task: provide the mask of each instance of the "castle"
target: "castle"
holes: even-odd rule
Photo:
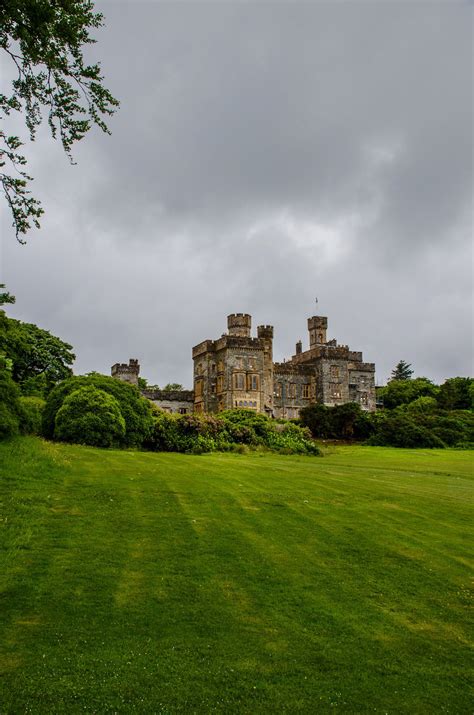
[[[142,394],[164,410],[184,414],[192,412],[204,412],[213,413],[232,408],[247,408],[277,418],[296,418],[302,408],[314,402],[332,406],[356,401],[366,411],[375,411],[375,364],[363,362],[362,353],[350,350],[347,345],[339,345],[336,340],[327,340],[327,317],[315,316],[308,319],[309,349],[304,351],[301,340],[296,343],[295,354],[283,363],[273,363],[273,326],[263,325],[257,327],[257,337],[251,336],[251,315],[236,312],[227,317],[227,332],[215,340],[205,340],[192,348],[194,371],[194,391],[164,391],[152,388],[142,389]],[[129,364],[117,364],[112,367],[112,376],[138,386],[139,365],[137,360],[130,360]]]

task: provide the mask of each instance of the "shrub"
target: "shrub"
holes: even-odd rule
[[[284,450],[288,453],[307,454],[318,454],[319,450],[312,440],[309,431],[297,425],[287,423],[280,428],[268,417],[249,410],[230,410],[215,416],[209,415],[173,415],[157,410],[153,416],[154,428],[146,443],[148,448],[158,451],[188,452],[196,454],[214,451],[246,451],[250,447],[255,448],[259,447],[279,451]]]
[[[28,397],[23,396],[19,398],[20,408],[20,429],[23,434],[37,434],[41,433],[42,415],[46,401],[41,398],[32,396]]]
[[[124,439],[126,428],[125,421],[122,415],[118,401],[111,395],[92,386],[86,386],[78,389],[69,394],[56,414],[54,436],[57,440],[103,447],[109,447],[120,444]]]
[[[442,448],[446,445],[432,431],[421,425],[417,425],[408,415],[401,413],[387,413],[376,415],[374,419],[375,427],[375,432],[366,443],[371,445],[401,447],[410,448]]]
[[[94,387],[107,393],[115,398],[119,405],[122,416],[125,421],[125,434],[121,441],[121,446],[132,447],[141,446],[153,429],[152,410],[151,403],[141,396],[137,388],[114,378],[94,373],[87,376],[71,377],[54,388],[48,396],[43,414],[42,429],[43,435],[48,438],[53,438],[55,427],[56,416],[68,395],[82,387]]]
[[[303,408],[300,412],[300,418],[301,422],[304,426],[308,427],[313,437],[323,439],[327,439],[332,437],[332,428],[330,416],[330,408],[321,404],[312,404]]]
[[[317,404],[313,404],[301,409],[300,420],[302,424],[309,428],[313,437],[324,439],[363,440],[370,436],[374,429],[369,413],[362,410],[358,403],[347,403],[333,407]]]

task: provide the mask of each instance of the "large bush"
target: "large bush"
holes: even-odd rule
[[[410,448],[443,448],[445,445],[442,440],[438,437],[429,429],[420,424],[417,424],[409,415],[402,413],[394,413],[386,412],[375,416],[374,420],[375,424],[375,432],[367,442],[367,444],[381,446],[388,446]]]
[[[367,439],[373,431],[373,427],[370,414],[362,410],[358,403],[348,403],[331,407],[320,404],[312,404],[302,409],[300,413],[300,422],[309,429],[313,437],[323,439],[358,440]]]
[[[72,377],[61,383],[52,390],[47,399],[43,417],[42,431],[44,436],[51,439],[54,437],[56,415],[67,397],[73,392],[83,387],[94,387],[114,397],[119,405],[122,416],[125,421],[125,434],[121,440],[121,446],[132,447],[141,446],[149,436],[153,428],[152,412],[151,403],[141,396],[137,388],[114,378],[96,374],[86,376]]]
[[[84,386],[74,391],[67,396],[57,413],[55,419],[54,438],[61,441],[84,444],[102,447],[109,447],[121,444],[125,436],[126,426],[117,400],[111,395],[93,386]]]
[[[226,451],[250,447],[260,447],[281,452],[299,454],[318,454],[319,450],[311,438],[309,431],[290,423],[280,426],[266,416],[249,410],[231,410],[215,415],[198,414],[181,416],[173,415],[157,410],[154,416],[154,429],[146,444],[148,448],[158,451],[171,451],[196,453],[209,452],[217,450]]]

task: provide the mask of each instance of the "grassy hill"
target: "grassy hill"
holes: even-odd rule
[[[218,454],[199,456],[113,451],[46,443],[31,437],[0,444],[1,509],[0,618],[0,713],[305,713],[337,711],[351,713],[469,713],[472,704],[468,690],[470,646],[468,635],[469,559],[472,542],[472,452],[444,450],[417,451],[356,447],[333,448],[323,458]]]

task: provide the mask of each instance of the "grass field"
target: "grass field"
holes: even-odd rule
[[[472,544],[472,453],[449,450],[417,451],[356,447],[333,448],[323,458],[217,454],[198,456],[111,451],[46,443],[32,437],[0,444],[1,506],[0,713],[311,713],[335,711],[350,713],[472,713],[469,685],[472,661],[468,624],[469,560]]]

